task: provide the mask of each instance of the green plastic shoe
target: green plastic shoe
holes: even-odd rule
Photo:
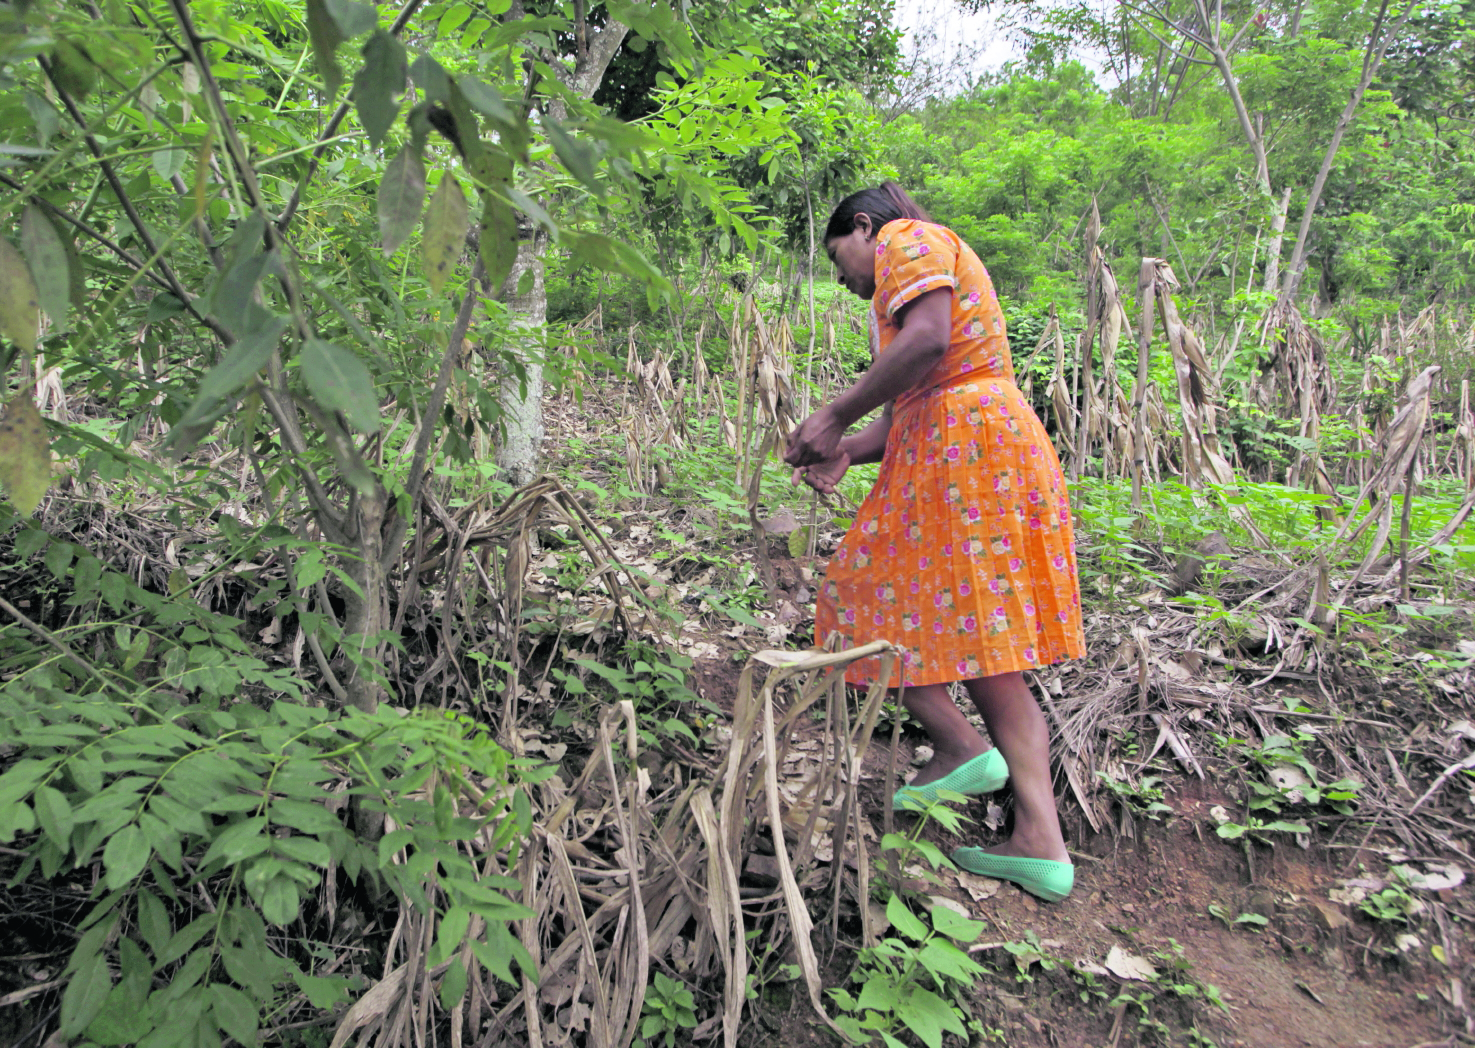
[[[1050,902],[1062,901],[1071,893],[1074,885],[1074,867],[1072,863],[1034,858],[996,855],[978,847],[962,847],[953,852],[952,859],[959,867],[979,875],[1013,882],[1031,894]]]
[[[1005,786],[1009,775],[1008,765],[999,750],[995,747],[961,765],[941,778],[921,786],[904,786],[893,795],[893,810],[922,811],[938,801],[938,790],[945,789],[969,796],[991,793]]]

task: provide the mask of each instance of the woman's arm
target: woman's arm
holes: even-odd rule
[[[881,415],[857,433],[842,438],[839,449],[847,454],[851,465],[879,462],[883,456],[892,421],[892,402],[887,402]]]
[[[858,433],[842,438],[835,458],[823,462],[794,469],[791,482],[796,485],[802,481],[823,494],[832,494],[851,465],[878,462],[883,457],[892,422],[892,404],[888,401],[881,415]]]
[[[885,351],[854,386],[804,420],[790,436],[785,461],[798,467],[835,459],[846,429],[873,409],[918,385],[945,353],[951,337],[952,289],[940,288],[925,293],[904,306],[896,318],[902,327]],[[869,427],[856,438],[871,432]]]

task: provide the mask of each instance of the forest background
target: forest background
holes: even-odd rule
[[[807,585],[872,473],[856,469],[834,504],[794,494],[772,452],[790,424],[868,364],[863,305],[839,297],[817,238],[840,195],[894,177],[980,253],[1001,293],[1019,373],[1071,472],[1092,613],[1138,615],[1154,593],[1193,631],[1183,643],[1220,668],[1261,657],[1273,676],[1404,681],[1420,703],[1467,701],[1475,432],[1469,392],[1475,335],[1475,5],[1468,1],[997,5],[1021,58],[975,78],[969,56],[898,32],[887,0],[769,4],[408,0],[398,10],[349,0],[0,4],[0,320],[7,405],[0,433],[0,870],[8,881],[6,1030],[12,1044],[193,1044],[658,1043],[692,1027],[738,1044],[767,983],[798,979],[837,1034],[859,1041],[988,1034],[963,1004],[977,922],[918,916],[897,864],[870,869],[855,809],[858,764],[779,816],[770,705],[791,665],[763,686],[756,661],[721,701],[696,693],[702,666],[737,649],[805,645]],[[1312,734],[1225,731],[1216,754],[1257,784],[1220,837],[1339,834],[1386,775],[1353,777]],[[1160,813],[1160,778],[1110,762],[1135,745],[1108,701],[1058,711],[1062,777],[1081,806]],[[859,945],[822,973],[810,942],[814,818],[836,830],[831,917]],[[1138,674],[1115,701],[1167,702],[1147,630],[1130,624],[1111,672]],[[1473,765],[1410,750],[1392,772],[1418,808]],[[824,720],[841,739],[901,720],[877,692],[848,715],[832,694]],[[883,838],[882,857],[946,864],[920,828]],[[1398,827],[1436,853],[1467,856],[1457,831],[1411,820]],[[773,894],[745,894],[754,849],[781,856]],[[794,864],[769,830],[809,811]],[[880,953],[870,898],[902,937]],[[601,790],[598,828],[572,829]],[[817,702],[823,675],[784,716]]]

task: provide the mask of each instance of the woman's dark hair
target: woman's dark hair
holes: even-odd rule
[[[824,236],[825,241],[847,235],[854,230],[856,214],[863,213],[871,218],[873,231],[889,222],[901,219],[931,221],[930,216],[896,182],[888,181],[878,187],[861,190],[846,197],[837,205],[829,220]]]

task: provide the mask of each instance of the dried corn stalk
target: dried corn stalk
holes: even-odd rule
[[[728,748],[715,763],[692,769],[690,781],[654,782],[642,759],[633,705],[623,701],[604,712],[590,759],[572,784],[553,777],[534,789],[536,838],[516,871],[524,887],[523,903],[538,915],[521,923],[523,943],[540,963],[537,981],[498,1001],[496,986],[476,978],[457,1009],[480,993],[498,1005],[477,1046],[579,1044],[594,1048],[624,1048],[637,1033],[648,975],[653,966],[676,967],[691,981],[718,980],[722,987],[721,1023],[724,1048],[736,1048],[746,1001],[751,948],[794,949],[812,1004],[825,1021],[813,916],[801,885],[820,884],[836,906],[844,896],[861,916],[864,942],[877,941],[867,910],[869,865],[866,841],[875,832],[858,808],[861,759],[874,731],[896,652],[887,642],[876,642],[842,653],[761,651],[750,660],[739,682]],[[751,899],[740,881],[761,837],[772,850],[780,889],[776,897]],[[843,682],[844,667],[864,658],[881,659],[880,677],[852,718]],[[793,747],[799,725],[813,725],[813,710],[823,710],[822,735],[804,754]]]
[[[1181,455],[1184,481],[1189,487],[1200,488],[1204,483],[1233,485],[1235,478],[1219,444],[1213,398],[1212,375],[1197,335],[1180,320],[1171,292],[1180,285],[1169,265],[1163,259],[1154,259],[1150,287],[1155,299],[1173,361],[1177,380],[1182,426]]]
[[[1326,625],[1334,621],[1337,610],[1383,552],[1392,529],[1392,493],[1403,485],[1405,516],[1412,503],[1415,469],[1430,411],[1430,386],[1441,368],[1432,366],[1425,369],[1410,382],[1399,402],[1393,419],[1382,441],[1378,468],[1363,486],[1354,504],[1359,508],[1372,496],[1372,503],[1355,526],[1350,516],[1330,544],[1332,548],[1357,542],[1370,526],[1377,525],[1373,539],[1353,576],[1340,589],[1336,600],[1325,613]],[[1307,617],[1321,613],[1314,597]]]
[[[1125,449],[1132,445],[1130,418],[1117,376],[1115,360],[1122,331],[1130,327],[1116,278],[1099,244],[1100,216],[1094,200],[1087,226],[1087,327],[1079,342],[1081,381],[1080,405],[1081,417],[1075,457],[1071,458],[1070,471],[1077,477],[1096,447],[1102,450],[1102,477],[1114,476]],[[1103,366],[1099,388],[1094,369],[1093,347],[1099,338]]]
[[[1071,461],[1077,456],[1076,441],[1076,412],[1070,389],[1064,374],[1065,344],[1054,306],[1052,302],[1046,329],[1052,336],[1051,341],[1054,351],[1054,369],[1046,392],[1051,401],[1057,424],[1056,442],[1061,445],[1062,457]]]

